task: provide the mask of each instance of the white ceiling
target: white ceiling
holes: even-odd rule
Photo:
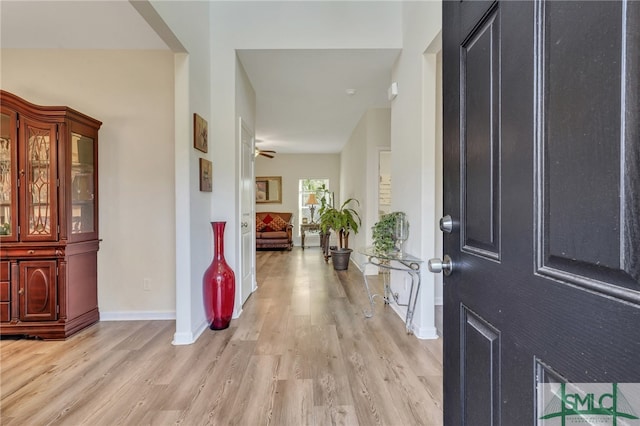
[[[128,1],[117,0],[105,1],[93,0],[59,1],[0,0],[1,27],[0,32],[2,48],[105,49],[169,49]]]
[[[388,107],[387,91],[391,77],[391,68],[399,52],[394,49],[376,50],[261,50],[239,51],[238,55],[247,73],[256,93],[257,112],[256,123],[256,138],[265,141],[260,147],[287,153],[333,153],[340,152],[363,113],[369,108]],[[355,94],[349,95],[345,92],[349,89],[355,89]]]
[[[241,50],[238,54],[256,93],[256,138],[264,141],[258,144],[263,149],[273,149],[280,153],[335,153],[340,152],[363,113],[369,108],[388,107],[387,90],[390,83],[392,66],[399,54],[399,49],[369,49],[365,50]],[[2,48],[118,49],[169,49],[128,1],[24,1],[1,0],[0,4],[1,26],[0,40]],[[355,94],[347,96],[346,89],[355,89]]]

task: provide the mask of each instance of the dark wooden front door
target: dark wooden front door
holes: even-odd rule
[[[546,382],[602,383],[640,383],[640,2],[549,1],[523,2],[444,1],[443,8],[444,144],[445,189],[444,213],[453,216],[453,231],[444,235],[444,252],[452,258],[453,272],[444,279],[444,409],[446,426],[521,425],[543,424],[538,391]]]

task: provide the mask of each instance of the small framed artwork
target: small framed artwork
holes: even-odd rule
[[[282,176],[271,176],[269,177],[255,177],[255,203],[275,203],[282,204]]]
[[[207,192],[212,192],[212,162],[203,158],[200,158],[199,168],[200,184],[200,191]]]
[[[202,152],[207,153],[208,151],[208,126],[207,121],[196,113],[194,113],[194,147]]]

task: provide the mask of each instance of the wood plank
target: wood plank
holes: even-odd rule
[[[242,321],[237,321],[237,328],[232,338],[234,340],[242,340],[246,341],[251,340],[258,340],[259,336],[267,314],[270,311],[273,304],[273,300],[268,298],[260,299],[257,296],[251,295],[243,307]]]
[[[246,425],[266,425],[273,424],[272,419],[277,386],[277,373],[280,357],[271,355],[257,355],[251,357],[237,394],[230,416],[213,424]]]
[[[342,356],[346,366],[347,375],[350,385],[357,416],[360,423],[368,425],[383,425],[404,424],[396,407],[392,404],[390,392],[387,386],[389,378],[383,375],[381,366],[374,350],[368,342],[369,338],[361,315],[354,315],[353,309],[346,299],[342,299],[344,305],[343,309],[335,308],[334,313],[338,319],[336,320]]]
[[[266,315],[256,346],[255,355],[283,355],[287,349],[287,340],[289,333],[288,329],[289,321],[289,305],[278,305],[273,306]]]
[[[361,424],[358,420],[354,406],[336,406],[332,407],[320,406],[314,406],[314,424],[317,425],[353,426],[357,426]]]
[[[303,380],[297,380],[278,380],[276,388],[276,394],[273,405],[273,415],[270,424],[277,425],[310,425],[314,424],[313,385],[313,380],[309,379]]]
[[[400,413],[401,417],[405,417],[405,421],[410,422],[414,419],[422,419],[425,423],[434,425],[440,423],[438,419],[442,418],[441,408],[431,399],[431,395],[415,374],[409,361],[395,343],[387,329],[376,325],[372,320],[367,323],[369,330],[369,342],[378,358],[378,363],[385,377],[391,400]]]
[[[315,336],[312,331],[310,317],[291,315],[289,319],[287,342],[286,352],[282,355],[280,367],[278,373],[278,379],[282,380],[285,379],[309,379],[313,376],[311,361],[311,357],[313,353],[312,346]]]
[[[310,355],[310,359],[314,381],[314,405],[322,405],[330,408],[345,405],[353,405],[350,382],[347,371],[347,364],[343,357],[340,342],[334,325],[329,324],[324,326],[314,326],[313,331],[312,349]]]
[[[231,410],[255,346],[255,342],[237,342],[231,341],[221,357],[219,362],[210,373],[200,379],[200,383],[196,389],[183,385],[184,395],[190,395],[190,402],[183,410],[183,414],[179,420],[184,424],[225,424],[232,414]]]

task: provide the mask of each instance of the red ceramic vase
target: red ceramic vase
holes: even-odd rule
[[[219,330],[228,328],[230,323],[233,312],[235,297],[235,276],[233,271],[226,262],[224,256],[224,231],[226,222],[211,222],[214,235],[214,254],[212,262],[205,272],[203,279],[203,291],[205,310],[206,315],[209,326],[212,330]]]

